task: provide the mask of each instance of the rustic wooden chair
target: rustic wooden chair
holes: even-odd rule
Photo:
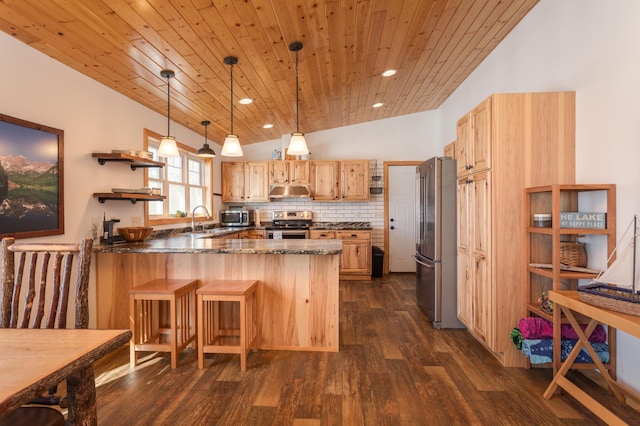
[[[79,244],[31,243],[16,243],[13,237],[2,238],[0,245],[0,328],[67,328],[67,316],[70,295],[72,291],[72,276],[75,276],[74,302],[75,308],[74,328],[88,328],[89,317],[88,300],[88,291],[90,267],[93,239],[85,239]],[[50,405],[59,405],[61,401],[52,389],[49,396],[35,399],[34,403]],[[36,412],[60,416],[60,411],[51,409],[47,410],[40,409],[14,415],[19,417],[23,414],[29,416]],[[79,378],[71,377],[67,379],[67,387],[80,385]],[[72,265],[77,257],[75,274]],[[31,406],[16,410],[29,410]]]

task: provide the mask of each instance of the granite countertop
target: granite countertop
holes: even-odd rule
[[[313,222],[310,228],[312,230],[371,230],[372,228],[369,222]]]
[[[247,230],[263,230],[270,226],[271,222],[263,222],[260,226],[238,227],[217,227],[198,232],[186,232],[182,229],[176,229],[160,230],[153,233],[152,238],[139,243],[120,243],[112,245],[94,245],[93,251],[97,253],[210,253],[233,254],[300,254],[325,255],[340,254],[342,250],[342,245],[340,240],[314,239],[299,240],[295,239],[275,240],[247,239],[238,240],[222,239],[220,237]],[[372,230],[369,222],[313,222],[309,230]]]
[[[335,255],[342,253],[342,242],[338,240],[308,239],[301,240],[295,239],[276,240],[260,239],[221,239],[214,233],[184,233],[163,238],[145,240],[144,242],[109,245],[95,245],[92,250],[96,253],[189,253],[236,254],[272,254]],[[238,232],[234,230],[225,232]]]

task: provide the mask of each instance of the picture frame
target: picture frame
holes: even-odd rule
[[[10,236],[20,239],[64,234],[64,131],[0,113],[0,237]]]

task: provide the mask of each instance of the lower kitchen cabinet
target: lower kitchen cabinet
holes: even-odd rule
[[[310,230],[310,238],[314,239],[338,239],[342,240],[342,253],[340,257],[340,265],[339,267],[340,279],[347,280],[371,280],[371,274],[372,263],[371,254],[371,231],[367,230],[338,230],[334,231],[326,230]]]
[[[248,239],[265,239],[266,237],[266,231],[264,230],[249,230],[245,232],[247,233],[246,237]]]

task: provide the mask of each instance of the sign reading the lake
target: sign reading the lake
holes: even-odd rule
[[[560,212],[560,228],[578,228],[601,229],[606,229],[606,213],[582,212]]]

